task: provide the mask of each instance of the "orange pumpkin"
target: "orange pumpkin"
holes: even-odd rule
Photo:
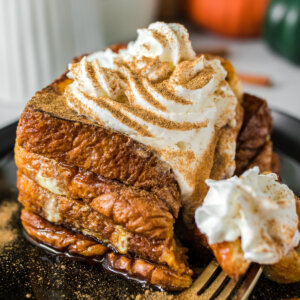
[[[261,31],[266,10],[269,0],[188,0],[188,12],[191,18],[195,23],[215,32],[226,35],[236,37],[242,37],[257,36]]]

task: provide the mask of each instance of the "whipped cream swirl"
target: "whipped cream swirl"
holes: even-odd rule
[[[191,46],[187,30],[182,25],[157,22],[144,29],[138,30],[138,37],[136,41],[129,43],[128,48],[115,53],[109,49],[95,53],[84,58],[78,63],[69,65],[69,77],[74,80],[65,91],[68,105],[79,114],[83,114],[102,125],[123,133],[140,142],[153,148],[158,154],[173,170],[181,189],[183,203],[195,192],[198,183],[197,172],[206,164],[204,156],[209,152],[213,152],[216,138],[221,128],[235,126],[235,115],[237,103],[236,97],[225,79],[227,74],[218,59],[207,60],[204,56],[197,58]],[[235,137],[226,140],[231,145],[226,149],[232,149],[229,161],[231,176],[234,169]]]
[[[300,233],[298,229],[299,218],[296,211],[296,201],[293,192],[284,184],[277,182],[277,175],[273,173],[265,174],[259,174],[259,168],[255,167],[245,172],[240,178],[235,176],[229,179],[217,181],[211,180],[206,181],[210,188],[202,205],[196,210],[195,217],[196,223],[200,231],[207,236],[209,244],[234,241],[241,237],[241,244],[245,259],[262,264],[273,264],[277,262],[291,250],[299,244],[300,238]]]

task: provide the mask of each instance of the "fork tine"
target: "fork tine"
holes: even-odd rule
[[[199,297],[199,299],[211,299],[216,297],[214,295],[218,293],[219,288],[223,285],[224,281],[226,284],[226,278],[228,277],[226,273],[222,271],[208,288],[201,294],[198,293]]]
[[[228,298],[231,293],[234,289],[237,283],[238,282],[232,279],[230,279],[230,280],[226,286],[220,293],[216,298],[216,300],[223,300]]]
[[[240,288],[238,290],[236,294],[233,298],[235,300],[239,300],[239,299],[243,300],[248,298],[258,280],[259,279],[263,269],[260,265],[256,264],[252,264],[249,271],[248,270],[247,276],[244,281]]]
[[[197,294],[200,289],[206,284],[219,267],[218,263],[214,260],[213,259],[196,280],[191,287],[176,297],[176,299],[178,299],[185,300],[189,298],[192,299],[196,297],[198,298]]]
[[[193,299],[204,300],[210,299],[211,300],[223,300],[233,296],[232,300],[243,300],[247,299],[254,287],[260,276],[262,272],[262,268],[257,264],[252,264],[250,268],[246,274],[238,281],[231,279],[225,272],[221,270],[218,264],[215,260],[212,260],[208,266],[204,270],[197,279],[191,287],[176,297],[177,300]]]

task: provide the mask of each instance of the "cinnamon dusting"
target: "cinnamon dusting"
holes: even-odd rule
[[[194,72],[194,66],[203,58],[200,58],[194,61],[184,61],[182,62],[178,65],[173,73],[172,77],[178,85],[180,85],[187,89],[191,90],[198,89],[202,88],[209,83],[209,82],[213,77],[214,71],[212,67],[210,66],[206,66],[202,69],[196,72]]]
[[[166,111],[166,107],[164,106],[151,95],[144,87],[141,81],[141,78],[140,80],[138,75],[136,75],[130,74],[130,79],[133,83],[135,86],[135,87],[140,94],[146,102],[150,103],[153,106],[162,111]],[[129,93],[132,94],[132,91]],[[132,103],[134,103],[133,101]]]
[[[167,82],[169,81],[163,81],[151,87],[152,88],[158,93],[165,97],[167,99],[183,105],[191,105],[192,103],[191,101],[179,96],[175,94],[173,87]]]
[[[163,47],[167,47],[168,46],[168,42],[164,36],[165,35],[158,33],[160,32],[154,31],[152,31],[152,36],[160,43],[161,43]]]
[[[160,82],[167,79],[171,74],[173,71],[173,67],[169,65],[171,64],[168,62],[161,62],[158,57],[153,58],[151,57],[146,57],[144,56],[139,59],[135,58],[134,57],[132,61],[123,63],[123,65],[124,65],[134,72],[134,73],[142,75],[143,77],[147,77],[152,83]],[[122,64],[117,64],[122,68]]]
[[[208,122],[207,120],[203,122],[197,123],[183,122],[181,123],[166,119],[157,115],[149,110],[145,109],[140,106],[130,106],[124,105],[122,108],[133,114],[143,120],[157,126],[171,130],[178,130],[187,131],[193,129],[197,129],[202,128],[207,126]]]

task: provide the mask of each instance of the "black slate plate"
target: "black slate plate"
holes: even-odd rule
[[[145,288],[137,282],[127,280],[115,274],[107,272],[99,265],[54,255],[29,243],[24,236],[19,219],[20,205],[18,211],[14,213],[9,226],[15,229],[15,238],[13,242],[1,246],[0,251],[0,299],[67,299],[125,299],[133,295],[144,294]],[[275,148],[280,155],[282,167],[282,179],[300,197],[300,121],[280,112],[272,110],[274,121],[273,140]],[[17,193],[15,185],[16,181],[16,169],[13,159],[13,147],[15,136],[16,122],[0,131],[0,206],[5,202],[16,203]],[[262,276],[251,294],[249,299],[284,299],[300,297],[300,283],[279,285]]]

